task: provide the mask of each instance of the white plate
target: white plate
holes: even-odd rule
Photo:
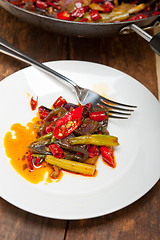
[[[82,86],[95,90],[111,99],[138,106],[134,113],[130,116],[128,120],[109,120],[109,130],[112,135],[118,136],[120,145],[115,152],[117,166],[114,170],[108,167],[99,158],[97,167],[98,175],[94,178],[89,178],[81,177],[69,174],[65,174],[59,182],[47,184],[43,182],[35,185],[29,182],[22,177],[14,170],[10,164],[10,160],[6,157],[3,140],[6,132],[10,130],[11,125],[15,123],[20,123],[25,126],[37,113],[30,110],[29,96],[39,96],[39,105],[51,106],[55,99],[62,95],[67,101],[77,103],[75,95],[71,89],[60,83],[55,79],[37,69],[30,67],[15,73],[3,80],[0,84],[0,107],[1,111],[0,126],[0,196],[19,208],[38,215],[59,219],[82,219],[100,216],[116,211],[134,202],[150,190],[159,179],[160,173],[160,143],[159,139],[160,133],[160,104],[157,100],[146,88],[133,78],[121,72],[109,67],[94,63],[75,61],[58,61],[45,64],[75,81]]]

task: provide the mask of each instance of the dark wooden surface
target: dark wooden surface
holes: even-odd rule
[[[158,92],[156,71],[155,56],[146,42],[135,34],[131,34],[127,36],[118,36],[108,39],[79,39],[62,36],[58,36],[53,33],[49,33],[23,22],[13,16],[0,8],[0,36],[24,52],[41,62],[60,60],[77,60],[90,61],[110,66],[122,71],[130,75],[135,78],[145,86],[158,98]],[[1,198],[0,201],[0,240],[65,240],[128,240],[160,240],[160,205],[159,201],[160,197],[160,182],[158,182],[146,195],[131,205],[114,213],[101,217],[87,220],[69,221],[50,219],[37,216],[19,209],[8,203]],[[0,81],[9,75],[27,66],[27,65],[6,55],[0,54]]]

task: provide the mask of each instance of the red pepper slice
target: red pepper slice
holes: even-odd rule
[[[102,18],[97,10],[94,10],[90,12],[91,19],[94,21],[95,21]]]
[[[99,148],[97,146],[93,145],[88,145],[87,148],[87,150],[89,154],[89,158],[91,158],[95,156],[98,156],[100,153]]]
[[[30,152],[27,158],[28,162],[28,167],[30,171],[33,171],[33,159],[32,152]]]
[[[38,108],[39,116],[40,114],[40,119],[42,119],[43,120],[49,113],[48,109],[47,111],[43,106],[41,106]],[[57,117],[56,116],[52,116],[52,119],[51,117],[50,121],[54,121]]]
[[[38,0],[36,0],[36,7],[37,7],[44,10],[47,8],[47,4],[45,2]]]
[[[104,112],[103,111],[99,111],[97,112],[90,112],[89,115],[90,119],[94,121],[98,121],[99,122],[105,120],[107,118]]]
[[[62,12],[57,13],[57,18],[63,20],[70,20],[71,15],[66,11],[62,11]]]
[[[54,157],[59,158],[64,158],[65,155],[63,150],[61,149],[59,145],[55,144],[51,144],[50,146],[49,144],[49,148]]]
[[[155,11],[153,14],[153,16],[159,15],[160,13],[160,11]]]
[[[105,1],[103,0],[92,0],[92,3],[103,3]]]
[[[73,11],[71,15],[73,17],[79,17],[79,18],[83,17],[85,12],[84,13],[84,8],[82,7],[80,8],[78,8]]]
[[[61,96],[54,102],[53,107],[61,107],[68,102]]]
[[[48,6],[52,6],[54,9],[59,10],[62,8],[60,6],[55,4],[52,2],[45,1],[45,2]]]
[[[36,156],[35,165],[38,166],[39,166],[41,162],[41,158],[37,157]]]
[[[79,20],[77,21],[79,22],[88,22],[88,18],[83,18]]]
[[[45,128],[45,132],[48,133],[53,131],[52,125],[55,123],[53,122]]]
[[[43,120],[49,113],[49,111],[45,110],[43,106],[42,106],[38,108],[39,114],[41,119]]]
[[[142,19],[147,18],[147,16],[145,14],[141,13],[128,19],[126,20],[129,21],[139,20]]]
[[[60,139],[65,138],[67,136],[80,126],[81,122],[81,118],[84,107],[85,106],[80,106],[75,109],[67,114],[56,122],[53,134],[54,134],[55,138]]]
[[[112,149],[105,146],[101,146],[103,147],[100,147],[100,149],[102,156],[103,160],[110,166],[113,168],[117,167],[116,166],[114,155],[114,153]]]
[[[36,109],[38,102],[38,98],[37,96],[37,100],[34,100],[32,96],[30,101],[31,109],[34,111]]]
[[[114,8],[114,6],[111,2],[107,1],[105,2],[104,3],[105,7],[107,7],[111,9],[112,11]]]

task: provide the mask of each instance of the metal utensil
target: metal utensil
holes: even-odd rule
[[[73,89],[76,94],[77,98],[80,103],[80,104],[84,105],[91,102],[93,107],[94,107],[98,106],[102,108],[106,108],[107,107],[109,113],[109,117],[116,118],[127,119],[127,115],[130,115],[130,113],[136,106],[121,103],[113,101],[110,100],[101,96],[95,92],[93,91],[79,86],[74,82],[70,79],[43,64],[28,56],[4,40],[4,39],[0,38],[0,52],[4,53],[15,58],[34,66],[37,67],[42,70],[55,77],[55,76],[62,82],[68,85],[73,88]],[[123,108],[121,107],[116,106],[116,105],[123,106]],[[119,111],[112,110],[115,109]],[[125,115],[123,116],[118,116],[120,115]]]
[[[153,51],[160,56],[160,32],[154,35],[153,37],[145,31],[136,25],[135,24],[131,24],[127,26],[122,29],[121,28],[121,32],[123,32],[131,30],[135,32],[148,42]]]

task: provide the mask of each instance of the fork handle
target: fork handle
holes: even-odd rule
[[[5,54],[13,57],[26,63],[36,67],[51,75],[55,77],[56,76],[58,80],[72,87],[74,91],[80,87],[74,82],[70,79],[52,69],[34,59],[28,56],[24,53],[21,51],[17,49],[6,41],[4,39],[0,38],[0,52],[1,52]]]

